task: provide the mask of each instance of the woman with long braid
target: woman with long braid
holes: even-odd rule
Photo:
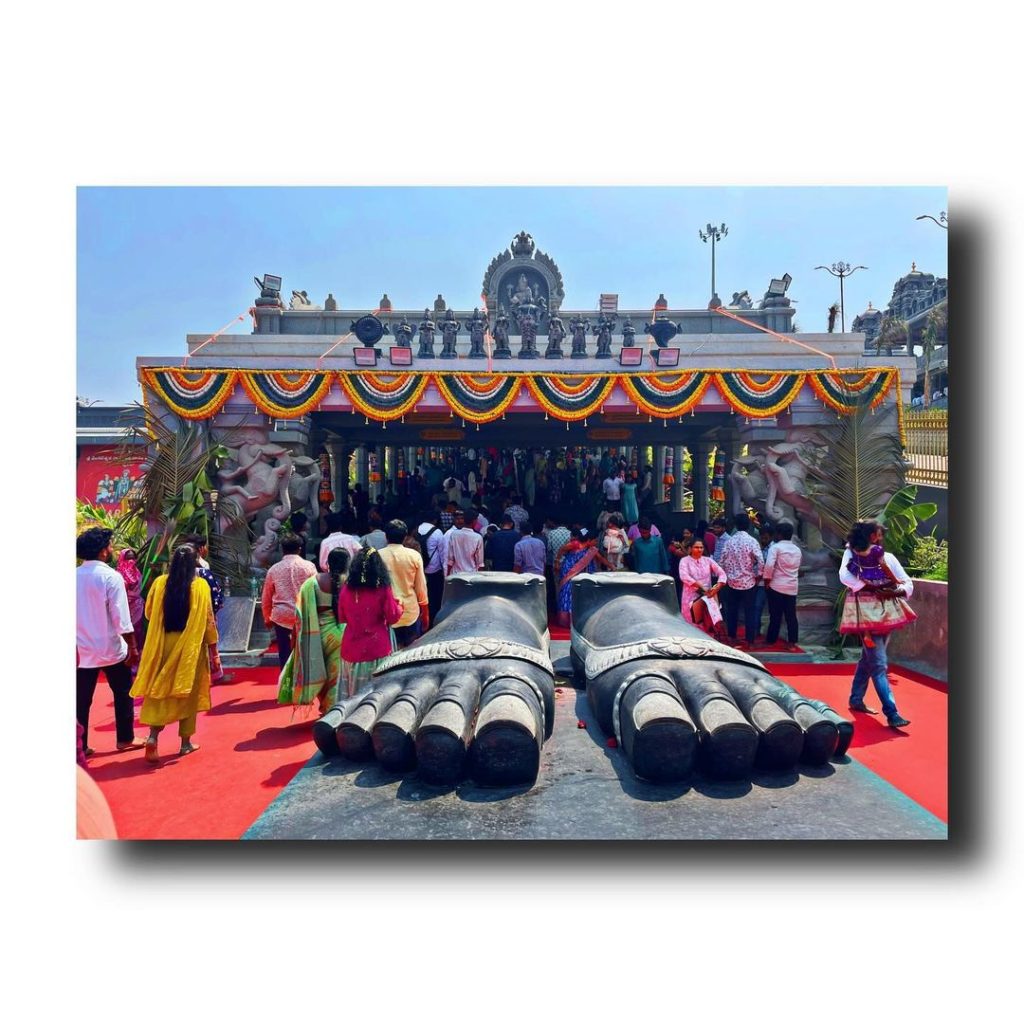
[[[310,577],[300,587],[296,603],[296,619],[291,652],[280,674],[278,698],[279,703],[311,707],[315,699],[322,715],[338,700],[338,686],[342,671],[341,646],[345,627],[338,619],[338,605],[350,559],[349,551],[340,547],[329,550],[327,561],[328,571]]]
[[[394,596],[389,572],[378,550],[365,546],[355,557],[337,605],[338,620],[346,624],[341,644],[343,697],[352,695],[369,685],[374,671],[383,659],[396,649],[396,641],[392,627],[404,614],[403,604]]]
[[[181,545],[174,553],[168,574],[157,578],[150,589],[145,608],[149,631],[131,696],[145,698],[138,718],[151,729],[145,745],[145,759],[151,763],[158,763],[158,737],[164,726],[177,722],[180,740],[180,755],[186,755],[199,748],[190,741],[196,730],[197,713],[211,708],[209,645],[217,642],[218,635],[213,614],[211,592],[205,580],[196,576],[197,554],[191,545]]]

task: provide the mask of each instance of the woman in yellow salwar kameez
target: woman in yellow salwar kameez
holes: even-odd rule
[[[184,756],[199,748],[190,741],[196,730],[197,713],[211,708],[208,645],[217,641],[218,635],[212,609],[211,590],[206,580],[195,576],[196,551],[185,544],[175,551],[168,574],[155,580],[147,598],[145,613],[150,625],[131,696],[145,698],[138,719],[151,728],[145,747],[145,759],[152,763],[158,762],[158,737],[164,726],[177,722],[181,744],[179,753]]]
[[[296,621],[291,653],[279,677],[278,703],[311,707],[316,699],[320,715],[325,714],[336,701],[342,665],[340,647],[345,625],[338,622],[337,611],[338,598],[349,561],[349,551],[336,547],[328,553],[328,571],[309,578],[301,585],[296,602]]]

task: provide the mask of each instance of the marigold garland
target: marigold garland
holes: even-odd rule
[[[652,393],[644,391],[651,383],[647,376],[623,375],[620,380],[625,392],[644,414],[664,418],[684,415],[692,410],[701,400],[712,378],[711,374],[695,373],[680,376],[680,387],[673,394],[665,391],[659,392],[667,398],[682,393],[682,398],[670,404],[662,404]]]
[[[202,420],[216,415],[224,406],[234,389],[238,371],[224,370],[189,371],[178,368],[148,368],[142,368],[143,382],[159,397],[162,403],[183,419]]]
[[[747,386],[746,373],[730,372],[714,372],[714,383],[723,397],[733,410],[751,418],[767,417],[774,416],[788,407],[795,399],[803,386],[805,374],[801,372],[794,372],[780,375],[770,391],[756,391],[744,390]]]
[[[319,407],[332,385],[331,374],[310,372],[293,374],[277,371],[264,373],[239,371],[239,379],[246,393],[261,412],[282,419],[300,418]],[[288,380],[293,376],[298,377],[298,381]]]
[[[849,415],[856,411],[867,400],[870,408],[876,408],[884,399],[894,384],[899,381],[899,371],[895,369],[880,369],[874,372],[870,381],[866,384],[859,375],[854,387],[850,387],[843,372],[825,371],[812,372],[807,374],[811,385],[817,396],[828,406],[838,413]],[[846,398],[853,391],[857,396],[852,402]]]
[[[904,437],[903,412],[897,368],[844,371],[759,371],[695,370],[651,373],[565,374],[518,371],[508,373],[339,371],[223,369],[191,369],[180,367],[143,367],[140,371],[144,387],[177,415],[190,420],[208,419],[222,410],[238,382],[259,411],[279,419],[298,418],[318,408],[336,380],[357,413],[382,423],[399,418],[414,408],[430,384],[434,384],[454,415],[476,424],[489,423],[501,417],[522,392],[523,383],[546,415],[566,423],[596,415],[618,385],[643,414],[665,420],[693,411],[713,382],[733,411],[753,419],[774,416],[793,403],[805,381],[825,405],[846,416],[865,403],[876,409],[895,386],[900,436]]]
[[[575,396],[562,395],[567,401],[573,400],[574,404],[570,406],[558,406],[551,396],[560,394],[557,387],[550,387],[553,379],[526,377],[527,388],[547,414],[563,422],[575,422],[596,414],[607,399],[619,378],[615,376],[609,376],[603,380],[597,376],[589,377],[586,387],[592,392],[589,396],[581,389]],[[575,404],[583,401],[586,404]],[[552,394],[548,393],[549,387]]]
[[[454,414],[467,421],[477,424],[489,423],[499,418],[518,396],[523,378],[512,376],[496,375],[498,386],[493,388],[493,392],[499,396],[495,404],[485,409],[477,409],[467,403],[475,396],[471,388],[466,389],[469,393],[460,394],[459,390],[465,385],[461,375],[444,375],[439,374],[431,376],[440,393]]]
[[[361,389],[370,383],[360,379],[360,375],[350,374],[339,374],[338,379],[345,394],[358,412],[367,418],[383,422],[387,422],[400,418],[414,408],[421,398],[431,380],[431,376],[426,374],[420,375],[411,374],[403,375],[405,391],[400,393],[392,392],[387,396],[390,400],[386,406],[382,404],[373,405]]]

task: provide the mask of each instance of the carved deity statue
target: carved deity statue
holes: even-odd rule
[[[396,346],[400,348],[411,348],[411,340],[414,333],[414,328],[408,323],[407,319],[404,315],[401,322],[394,330],[396,341]]]
[[[627,319],[624,323],[622,328],[623,340],[623,347],[633,347],[635,344],[635,338],[636,330],[632,325],[630,320]]]
[[[437,328],[435,323],[432,319],[428,309],[424,309],[423,319],[419,325],[418,329],[419,333],[419,343],[418,358],[434,358],[434,334]]]
[[[731,502],[728,511],[728,515],[735,515],[749,508],[763,509],[768,490],[767,478],[762,467],[763,456],[754,454],[733,459],[729,474],[732,484]]]
[[[535,319],[528,314],[520,319],[521,340],[522,342],[519,354],[519,358],[538,358],[538,353],[536,347],[537,327]]]
[[[545,353],[545,357],[550,359],[563,358],[563,353],[561,347],[561,343],[565,336],[565,331],[561,320],[557,315],[549,320],[547,333],[548,335],[548,346]]]
[[[458,332],[462,323],[455,318],[453,311],[449,308],[446,312],[445,317],[440,323],[440,328],[442,332],[443,342],[440,358],[457,358],[456,341]]]
[[[503,306],[499,306],[493,332],[493,337],[495,341],[495,347],[494,358],[507,359],[512,355],[509,343],[509,317]]]
[[[532,305],[537,298],[527,280],[526,275],[521,273],[514,291],[511,283],[507,287],[507,291],[511,307],[515,310],[522,305]]]
[[[752,309],[753,304],[748,291],[733,293],[731,304],[729,304],[729,308],[747,310]]]
[[[296,456],[293,460],[295,471],[289,483],[289,492],[292,510],[304,512],[315,523],[319,515],[319,485],[322,478],[322,474],[319,462],[315,459],[304,456]]]
[[[585,318],[577,316],[570,321],[570,329],[572,333],[572,339],[571,358],[587,358],[586,343],[586,335],[592,329],[589,320]]]
[[[810,463],[805,455],[805,445],[801,443],[778,443],[765,448],[764,471],[768,480],[768,491],[765,504],[765,510],[768,518],[774,521],[780,521],[786,518],[777,504],[778,499],[810,518],[818,518],[813,506],[807,497],[806,478]]]
[[[479,308],[475,308],[467,326],[470,333],[470,344],[469,358],[486,358],[486,353],[484,347],[485,334],[488,326],[486,318],[481,313]]]
[[[230,450],[234,468],[225,468],[218,472],[220,499],[233,502],[247,519],[276,502],[271,514],[282,522],[290,514],[291,506],[289,483],[295,468],[289,450],[265,441],[266,433],[260,430],[243,432],[243,443],[236,449]]]
[[[611,358],[611,344],[612,330],[614,326],[614,322],[602,314],[596,328],[597,344],[596,358]]]

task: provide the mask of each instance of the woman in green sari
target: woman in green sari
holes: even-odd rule
[[[320,715],[324,714],[337,700],[342,664],[340,649],[345,625],[338,622],[337,604],[351,555],[344,548],[334,548],[328,554],[328,571],[309,578],[300,588],[296,604],[296,622],[291,654],[281,672],[279,682],[278,702],[311,708],[315,699],[318,703]]]

